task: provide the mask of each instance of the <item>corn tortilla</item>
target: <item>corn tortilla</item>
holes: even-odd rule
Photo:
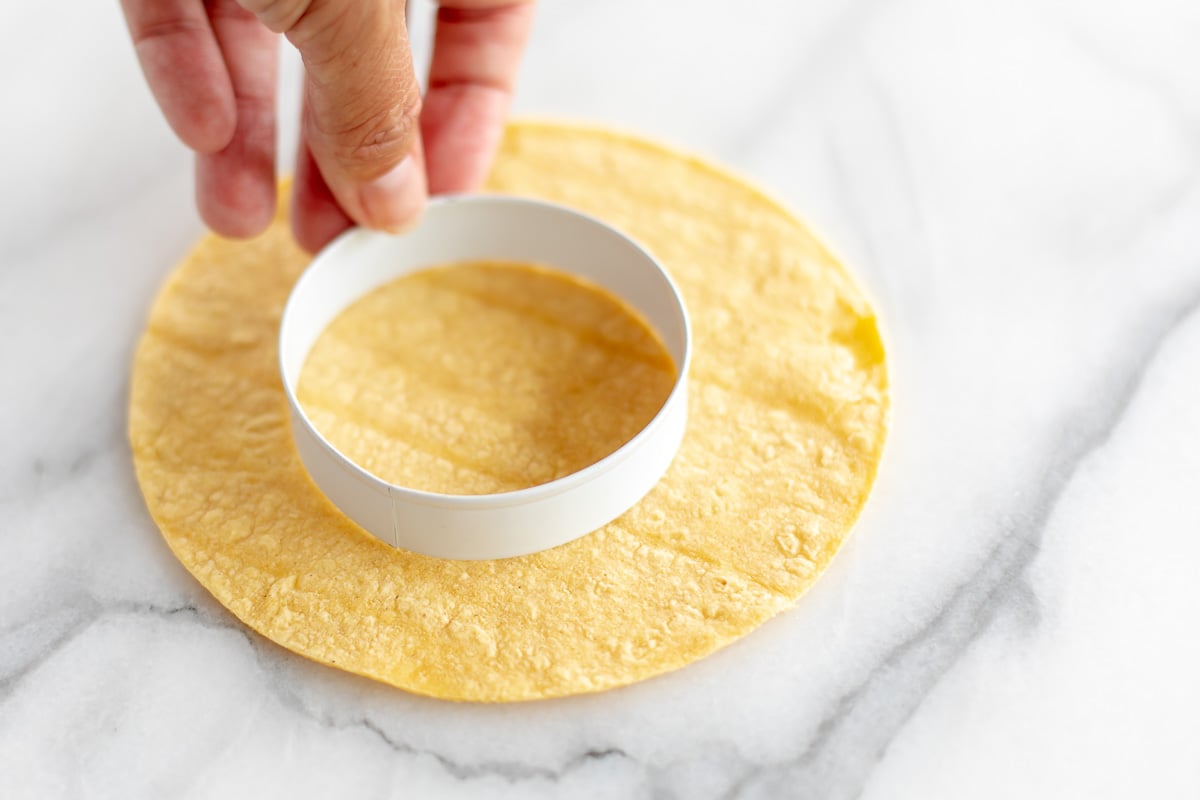
[[[283,210],[268,232],[249,242],[204,238],[167,281],[153,308],[133,366],[129,426],[137,476],[151,514],[180,562],[229,610],[257,632],[305,657],[425,695],[470,701],[515,701],[578,694],[629,684],[688,664],[748,633],[797,599],[824,570],[850,529],[869,493],[886,436],[888,403],[885,355],[871,307],[847,272],[798,220],[756,189],[709,164],[634,137],[591,128],[528,122],[508,128],[488,188],[549,199],[603,218],[648,246],[666,265],[682,289],[695,328],[688,433],[670,472],[640,504],[607,527],[548,552],[484,563],[440,560],[389,548],[348,521],[313,486],[293,450],[276,360],[277,326],[289,289],[309,259],[291,242]],[[504,477],[512,466],[469,453],[484,472]],[[409,441],[364,448],[381,458],[414,445]],[[466,480],[452,471],[438,480]]]
[[[677,377],[674,363],[653,329],[622,301],[595,285],[541,265],[472,262],[420,271],[373,291],[342,312],[317,339],[298,381],[298,398],[317,429],[346,455],[388,482],[420,490],[464,495],[512,491],[542,484],[578,471],[609,455],[645,427],[664,404]]]

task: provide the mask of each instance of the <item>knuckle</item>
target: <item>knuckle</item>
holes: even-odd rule
[[[371,115],[356,124],[333,132],[337,158],[350,171],[360,177],[367,177],[378,170],[381,165],[392,165],[407,155],[412,148],[418,130],[419,104],[394,107]]]
[[[239,5],[256,16],[267,27],[275,33],[285,33],[292,29],[307,13],[312,0],[238,0]]]
[[[149,41],[157,39],[169,39],[176,36],[197,36],[204,35],[207,31],[206,25],[202,19],[186,17],[165,17],[160,19],[138,20],[131,20],[130,27],[131,38],[135,46],[140,46]]]

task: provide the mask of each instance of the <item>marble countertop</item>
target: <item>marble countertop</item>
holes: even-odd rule
[[[5,3],[0,9],[0,444],[0,794],[7,798],[98,797],[741,797],[1200,797],[1200,155],[1200,7],[1193,0],[968,2],[957,0],[812,0],[765,3],[543,0],[515,110],[596,120],[676,142],[743,171],[802,213],[845,255],[881,306],[892,357],[895,409],[892,439],[870,508],[833,568],[795,608],[729,648],[675,674],[602,695],[511,706],[455,705],[412,696],[309,663],[244,630],[172,558],[142,506],[124,437],[128,365],[147,308],[164,274],[202,231],[191,203],[191,162],[154,110],[113,3]],[[285,118],[295,116],[295,62],[290,59]]]

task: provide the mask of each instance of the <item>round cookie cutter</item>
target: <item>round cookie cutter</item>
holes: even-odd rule
[[[632,507],[654,487],[673,460],[685,433],[687,410],[687,374],[691,357],[691,328],[680,291],[653,255],[612,227],[566,207],[530,199],[493,195],[442,197],[430,201],[418,228],[399,236],[357,229],[342,235],[319,253],[294,286],[282,316],[279,340],[280,367],[296,448],[313,482],[343,513],[368,532],[390,545],[441,558],[478,560],[524,555],[563,544],[605,525]],[[501,260],[539,263],[584,278],[608,290],[640,312],[660,336],[677,367],[676,382],[663,406],[643,429],[611,454],[572,474],[530,488],[486,495],[452,495],[417,490],[388,483],[359,466],[316,431],[294,393],[306,357],[322,331],[343,309],[368,292],[403,275],[429,267],[470,260]]]

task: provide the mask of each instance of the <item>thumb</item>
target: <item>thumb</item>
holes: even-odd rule
[[[375,228],[398,230],[416,220],[424,205],[427,189],[419,142],[420,93],[413,70],[406,29],[404,0],[241,0],[269,27],[284,34],[299,50],[306,68],[304,135],[316,163],[335,199],[356,223]]]

